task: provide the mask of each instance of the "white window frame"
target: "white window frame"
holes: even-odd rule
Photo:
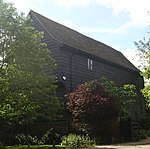
[[[88,70],[92,71],[93,69],[93,60],[92,59],[88,59]]]

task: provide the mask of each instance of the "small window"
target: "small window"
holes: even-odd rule
[[[88,70],[93,70],[93,60],[89,59],[88,60]]]

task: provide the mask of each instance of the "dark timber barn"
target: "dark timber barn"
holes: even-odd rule
[[[40,31],[44,32],[44,37],[43,42],[45,42],[50,50],[54,59],[55,59],[58,66],[57,68],[56,75],[58,77],[59,83],[58,82],[59,87],[58,89],[59,95],[63,96],[67,92],[69,92],[76,88],[80,84],[86,81],[91,80],[98,79],[104,76],[110,80],[114,81],[118,86],[125,84],[134,84],[138,91],[139,96],[134,106],[132,113],[132,118],[137,119],[140,114],[144,112],[144,100],[140,93],[141,87],[142,89],[144,85],[143,80],[139,73],[140,71],[120,52],[116,50],[105,44],[95,40],[80,33],[67,27],[53,21],[33,11],[30,11],[29,15],[33,21],[34,28]]]

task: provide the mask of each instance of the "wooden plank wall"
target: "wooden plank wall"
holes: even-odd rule
[[[37,20],[34,16],[31,16],[32,22],[35,29],[44,33],[44,39],[43,37],[42,42],[47,44],[47,46],[50,51],[52,56],[56,62],[57,66],[57,69],[55,73],[59,80],[59,67],[60,61],[59,63],[60,56],[60,52],[59,45],[58,41],[57,41],[50,36],[50,35],[46,30]]]
[[[119,86],[123,85],[124,84],[135,84],[138,88],[139,86],[139,75],[135,73],[133,73],[124,69],[125,70],[106,64],[106,63],[89,56],[85,55],[81,55],[80,53],[76,53],[73,55],[72,53],[65,50],[61,49],[61,58],[60,60],[61,70],[60,70],[63,75],[67,76],[67,80],[66,83],[68,87],[71,82],[71,76],[72,78],[73,89],[77,87],[77,85],[78,85],[86,81],[98,79],[102,77],[105,77],[113,81]],[[92,71],[88,70],[88,58],[93,60],[93,69]],[[72,75],[72,76],[69,75],[73,74]]]

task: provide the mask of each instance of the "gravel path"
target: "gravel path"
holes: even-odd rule
[[[115,145],[103,146],[99,146],[95,148],[102,149],[150,149],[150,144],[146,144],[148,145]]]
[[[98,149],[150,149],[150,138],[148,138],[139,142],[124,143],[122,144],[113,145],[99,146],[95,147]]]

